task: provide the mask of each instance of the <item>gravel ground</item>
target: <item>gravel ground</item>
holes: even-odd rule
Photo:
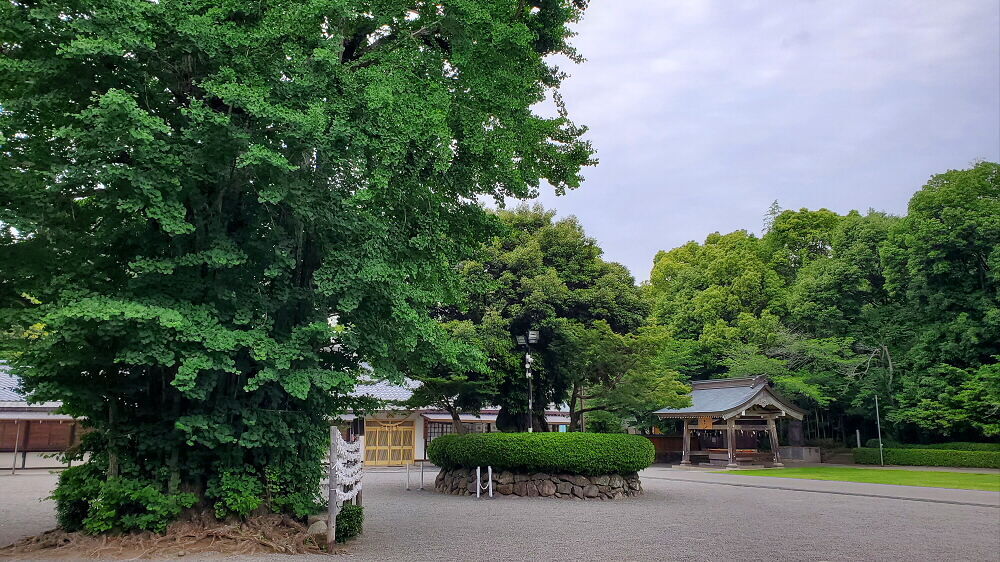
[[[40,533],[55,527],[56,521],[53,501],[44,499],[50,494],[56,482],[56,476],[45,470],[24,470],[11,477],[9,468],[0,473],[0,547],[9,544],[24,537]]]
[[[739,483],[752,479],[751,485],[732,485],[738,478],[725,474],[690,473],[655,467],[643,473],[646,494],[638,498],[611,502],[506,497],[490,500],[440,495],[428,490],[404,491],[404,473],[370,470],[365,477],[366,522],[363,536],[349,543],[353,560],[665,560],[688,559],[802,560],[899,560],[1000,561],[1000,493],[937,489],[934,496],[914,487],[825,482],[742,476]],[[53,525],[52,504],[33,501],[47,494],[55,478],[45,474],[18,475],[14,477],[0,476],[0,543],[42,531]],[[289,560],[284,556],[266,556],[255,560]],[[326,561],[329,557],[299,557]],[[985,504],[968,505],[944,501]]]

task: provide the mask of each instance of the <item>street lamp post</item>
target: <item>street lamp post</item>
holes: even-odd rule
[[[518,345],[525,348],[526,352],[525,359],[525,370],[528,383],[528,393],[529,423],[528,432],[533,432],[533,384],[531,367],[533,360],[530,346],[539,342],[539,330],[529,330],[525,335],[517,335],[515,339]]]

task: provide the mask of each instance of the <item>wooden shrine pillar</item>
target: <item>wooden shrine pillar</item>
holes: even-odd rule
[[[779,468],[785,467],[781,461],[778,438],[775,421],[773,417],[769,417],[767,421],[769,437],[771,442],[771,446],[773,451],[773,466]]]
[[[726,439],[728,450],[729,463],[727,464],[727,468],[737,468],[736,459],[736,449],[735,418],[730,418],[727,422],[727,437]]]
[[[682,456],[682,460],[680,464],[684,466],[688,466],[691,465],[690,457],[691,439],[689,425],[689,421],[686,417],[683,421]]]

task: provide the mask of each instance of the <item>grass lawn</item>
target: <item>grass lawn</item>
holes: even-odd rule
[[[887,484],[928,487],[1000,491],[1000,474],[882,469],[868,468],[812,467],[753,470],[725,471],[726,474],[821,480]]]

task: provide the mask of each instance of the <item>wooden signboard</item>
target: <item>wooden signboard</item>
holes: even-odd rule
[[[710,417],[698,417],[698,424],[697,429],[713,429],[714,419]]]

